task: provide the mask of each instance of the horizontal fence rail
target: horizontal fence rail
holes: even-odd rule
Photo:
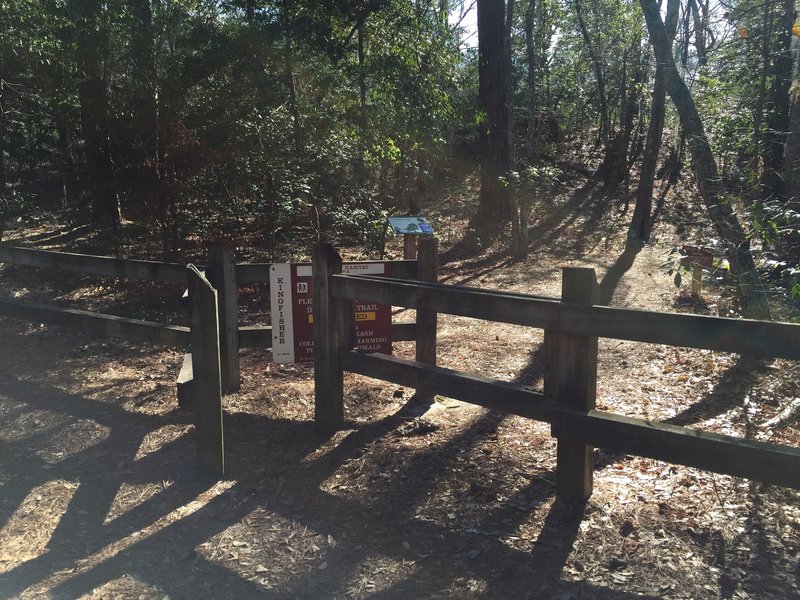
[[[8,317],[36,323],[45,323],[127,340],[148,342],[181,348],[189,345],[189,328],[127,318],[74,309],[67,309],[0,299],[0,316]]]
[[[16,265],[56,269],[105,276],[178,283],[183,285],[187,284],[187,272],[185,264],[165,263],[161,262],[96,256],[74,253],[69,253],[5,246],[0,246],[0,261]]]
[[[739,438],[592,410],[587,413],[557,407],[552,410],[552,435],[560,440],[569,440],[620,452],[624,452],[755,480],[788,487],[800,488],[800,449]]]
[[[109,257],[0,245],[0,261],[15,265],[56,269],[104,276],[176,283],[184,285],[187,283],[186,264]],[[240,263],[235,265],[236,275],[236,282],[239,286],[269,283],[269,270],[272,263]],[[417,261],[412,260],[391,261],[393,277],[404,278],[414,278],[417,274]],[[358,264],[364,262],[381,262],[379,261],[352,261],[344,264]],[[201,271],[206,267],[200,266]]]
[[[343,352],[343,367],[348,371],[460,400],[494,410],[500,410],[511,414],[543,421],[549,421],[552,402],[546,399],[543,394],[531,390],[521,385],[503,382],[417,362],[379,354],[368,354],[357,351]]]
[[[426,310],[492,321],[543,328],[551,328],[556,324],[559,303],[558,299],[441,284],[372,276],[336,274],[331,279],[331,291],[334,297],[352,299]]]
[[[332,277],[331,289],[334,296],[415,308],[431,309],[442,313],[547,329],[563,333],[713,350],[773,358],[800,359],[800,324],[782,323],[618,308],[596,305],[590,307],[573,305],[542,297],[449,285],[355,275],[338,274]]]

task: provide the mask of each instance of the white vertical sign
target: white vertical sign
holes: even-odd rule
[[[287,263],[272,264],[270,270],[270,276],[272,336],[273,336],[272,347],[273,361],[277,363],[291,363],[295,361],[293,322],[292,299],[291,265]]]

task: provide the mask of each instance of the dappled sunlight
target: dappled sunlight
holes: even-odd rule
[[[5,408],[1,414],[3,426],[0,430],[0,441],[11,443],[17,443],[35,438],[42,435],[50,435],[54,429],[67,426],[71,419],[67,416],[58,412],[34,408],[24,403],[19,403],[14,406]],[[3,403],[7,406],[12,403],[3,398]]]
[[[103,523],[105,525],[154,497],[163,491],[171,487],[175,483],[172,481],[164,481],[158,483],[136,484],[125,482],[120,486]]]
[[[41,442],[41,447],[34,453],[49,464],[54,464],[76,455],[102,443],[111,435],[111,428],[90,419],[80,419],[54,432],[50,432],[49,436]]]
[[[49,481],[32,489],[0,530],[0,574],[21,564],[34,559],[47,552],[47,546],[67,509],[80,483],[60,479]]]
[[[192,430],[193,426],[186,424],[167,424],[145,434],[133,460],[138,461],[161,450],[168,445],[178,440]]]
[[[67,586],[71,579],[85,574],[134,546],[140,544],[169,527],[189,517],[206,506],[210,502],[224,493],[235,485],[236,481],[220,481],[198,495],[194,499],[178,507],[147,525],[115,539],[98,550],[80,558],[75,559],[70,568]],[[62,574],[56,573],[36,583],[37,593],[50,590],[57,585],[64,585]]]
[[[134,597],[142,599],[149,598],[169,598],[168,591],[140,579],[141,574],[132,575],[127,574],[107,582],[88,593],[80,596],[78,600],[106,600],[110,598],[123,598]]]

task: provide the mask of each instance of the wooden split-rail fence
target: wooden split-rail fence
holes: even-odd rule
[[[598,447],[800,489],[800,450],[599,411],[595,407],[599,337],[737,353],[754,357],[800,359],[800,325],[614,308],[598,305],[598,287],[593,269],[564,268],[561,299],[437,284],[436,239],[422,239],[417,260],[393,261],[392,278],[342,274],[342,260],[330,244],[315,244],[313,255],[315,375],[315,423],[320,430],[332,432],[344,426],[344,371],[352,372],[417,389],[424,396],[442,395],[496,410],[550,423],[552,435],[557,438],[557,495],[569,502],[582,502],[592,494],[593,448]],[[196,441],[201,464],[219,476],[225,471],[221,395],[239,388],[239,347],[272,347],[271,327],[238,327],[237,286],[267,283],[270,264],[234,264],[231,251],[218,243],[210,245],[205,271],[191,266],[60,253],[0,246],[0,261],[36,267],[50,267],[110,276],[174,282],[189,286],[191,301],[191,324],[188,328],[0,299],[0,315],[77,328],[102,334],[184,348],[191,344]],[[543,329],[545,333],[545,374],[543,392],[436,366],[436,324],[438,312]],[[354,299],[416,309],[416,323],[393,324],[394,340],[416,340],[416,360],[355,351]]]
[[[221,243],[210,243],[207,248],[207,265],[199,267],[175,263],[116,258],[15,247],[0,245],[0,262],[23,267],[54,269],[110,277],[172,283],[188,288],[191,307],[189,327],[127,318],[76,309],[69,309],[0,298],[0,316],[76,329],[94,334],[191,350],[186,356],[177,382],[179,403],[194,408],[197,447],[201,465],[216,475],[224,472],[224,454],[221,395],[237,391],[240,385],[239,348],[271,348],[273,339],[271,326],[239,326],[238,287],[254,285],[268,286],[270,263],[236,263],[230,249]],[[390,261],[392,273],[401,278],[436,280],[437,250],[435,240],[421,241],[417,259]],[[392,323],[392,336],[395,341],[415,341],[422,352],[419,359],[423,360],[435,345],[435,324],[418,328],[415,323]]]

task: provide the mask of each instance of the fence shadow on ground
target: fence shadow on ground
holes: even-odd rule
[[[486,516],[497,529],[491,538],[412,517],[419,504],[451,465],[449,459],[491,433],[500,418],[483,418],[438,450],[414,455],[390,473],[384,489],[403,492],[404,484],[425,473],[430,485],[415,487],[416,493],[379,493],[368,501],[334,495],[320,488],[347,460],[360,456],[405,419],[413,404],[382,420],[359,426],[329,453],[309,462],[308,457],[329,439],[314,432],[312,423],[271,419],[238,413],[226,416],[230,486],[187,515],[172,520],[164,518],[190,504],[214,485],[192,470],[194,448],[187,434],[136,460],[136,454],[145,435],[164,424],[185,422],[180,412],[159,418],[129,413],[114,405],[72,395],[38,381],[17,381],[3,387],[2,396],[35,411],[43,409],[63,413],[73,420],[92,419],[109,429],[107,438],[53,465],[37,457],[33,438],[1,443],[2,468],[10,476],[3,486],[3,525],[33,489],[50,480],[65,480],[79,483],[43,554],[0,574],[0,593],[10,597],[53,578],[52,592],[58,597],[77,597],[128,574],[177,598],[196,596],[198,590],[217,597],[286,597],[288,588],[301,597],[341,595],[362,564],[371,555],[384,555],[396,560],[417,560],[413,577],[394,582],[381,595],[393,598],[442,594],[460,578],[468,576],[488,581],[490,594],[500,597],[546,597],[555,592],[621,600],[640,596],[565,580],[560,575],[573,544],[580,519],[565,519],[556,504],[548,516],[532,555],[512,549],[499,539],[516,528],[526,514],[507,505]],[[262,509],[341,542],[323,555],[328,569],[312,568],[284,582],[283,591],[270,590],[230,569],[225,563],[204,559],[196,547]],[[129,483],[145,484],[171,480],[173,484],[108,522],[107,516],[121,485]],[[534,491],[544,499],[553,494],[552,472],[544,471],[521,494]],[[398,540],[423,540],[430,551],[430,560],[422,559]],[[357,522],[364,532],[387,532],[382,540],[369,535],[353,539],[348,525]],[[94,563],[91,557],[116,546],[107,558]],[[468,558],[467,549],[480,546],[481,558]]]

